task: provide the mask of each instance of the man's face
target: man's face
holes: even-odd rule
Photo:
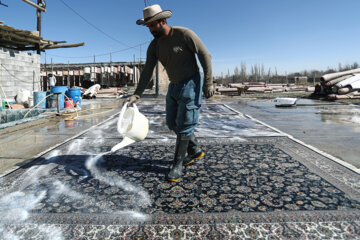
[[[146,24],[146,25],[149,29],[149,30],[154,37],[155,38],[160,38],[165,34],[165,30],[163,26],[162,22],[154,21],[152,22]]]

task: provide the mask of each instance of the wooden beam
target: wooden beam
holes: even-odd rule
[[[48,49],[63,48],[67,48],[76,47],[83,46],[86,44],[83,42],[81,43],[72,44],[60,45],[53,45],[42,48],[44,47],[41,48],[43,49]]]
[[[68,41],[53,41],[54,44],[62,43],[66,43]]]
[[[21,0],[27,3],[41,11],[46,12],[46,9],[43,8],[32,2],[28,0]]]
[[[30,43],[40,43],[40,39],[34,39],[30,37],[28,37],[18,36],[17,34],[8,32],[9,33],[2,35],[4,36],[8,36],[17,40],[18,40]]]
[[[31,51],[29,50],[34,51],[38,49],[39,48],[35,47],[10,47],[13,49],[21,51]]]
[[[35,38],[36,37],[37,39],[41,39],[41,37],[40,37],[38,32],[37,31],[33,31],[21,30],[13,28],[7,25],[2,25],[4,26],[0,26],[0,32],[3,31],[11,32],[15,33],[19,35],[22,35],[27,37],[30,36]]]
[[[33,45],[26,42],[25,42],[17,40],[10,39],[6,37],[1,36],[0,39],[0,45],[6,44],[7,45],[15,45],[13,46],[20,45],[20,46]]]

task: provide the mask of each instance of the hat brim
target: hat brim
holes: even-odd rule
[[[169,10],[165,10],[163,11],[158,13],[153,16],[152,17],[145,20],[142,18],[143,19],[138,19],[136,22],[137,25],[144,25],[150,22],[165,18],[170,18],[172,16],[172,12]]]

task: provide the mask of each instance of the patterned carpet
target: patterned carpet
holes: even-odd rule
[[[4,216],[0,221],[0,238],[17,239],[360,239],[360,175],[299,144],[235,112],[223,105],[208,105],[204,106],[197,134],[201,145],[206,154],[204,158],[187,167],[182,180],[176,183],[170,183],[165,180],[173,156],[175,140],[163,126],[163,106],[158,104],[156,109],[146,104],[141,109],[151,120],[151,132],[146,140],[113,153],[108,152],[119,140],[116,130],[116,119],[112,119],[47,153],[27,166],[16,171],[1,179],[0,190],[6,194],[0,200],[0,213]],[[211,135],[204,131],[210,123]]]

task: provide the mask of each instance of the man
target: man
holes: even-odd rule
[[[49,80],[49,84],[50,88],[56,85],[56,77],[52,75],[54,74],[50,73],[48,74]]]
[[[137,25],[146,25],[154,37],[147,50],[147,57],[145,66],[134,94],[128,98],[129,105],[139,99],[151,78],[154,68],[158,59],[166,69],[170,82],[166,98],[166,122],[170,130],[173,130],[177,135],[174,160],[171,169],[167,176],[167,180],[172,181],[177,181],[182,177],[183,166],[190,165],[195,159],[199,159],[205,155],[199,146],[194,134],[194,130],[198,122],[201,103],[202,91],[207,98],[212,97],[214,93],[212,81],[212,74],[211,57],[208,51],[197,35],[189,29],[182,27],[170,27],[167,23],[167,18],[171,17],[172,13],[170,10],[162,10],[160,6],[156,4],[143,9],[144,18],[137,21]],[[195,53],[197,55],[204,71],[204,76],[205,80],[203,84],[197,63]]]

